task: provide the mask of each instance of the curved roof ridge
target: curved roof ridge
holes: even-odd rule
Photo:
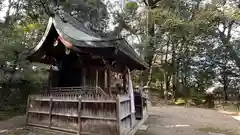
[[[64,19],[64,20],[58,15],[49,18],[49,23],[44,35],[38,45],[31,51],[30,55],[34,55],[33,57],[40,57],[41,53],[40,48],[45,48],[45,49],[49,47],[49,43],[56,42],[53,40],[57,40],[59,36],[66,41],[72,44],[72,47],[76,49],[83,49],[86,51],[92,51],[95,53],[99,53],[99,55],[104,55],[104,57],[108,58],[112,57],[107,53],[102,51],[107,49],[110,51],[117,49],[120,51],[116,56],[114,53],[114,58],[119,60],[127,64],[133,68],[137,68],[146,69],[147,67],[147,63],[139,56],[131,45],[129,45],[127,41],[123,38],[106,39],[95,33],[90,29],[88,28],[82,23],[73,18],[72,16],[65,14],[66,15]],[[36,58],[36,61],[41,61],[37,58]],[[38,51],[38,54],[34,54],[37,53]]]

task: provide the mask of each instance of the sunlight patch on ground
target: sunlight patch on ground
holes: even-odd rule
[[[148,125],[141,125],[139,128],[139,130],[146,131],[148,129]]]
[[[240,121],[240,116],[232,116],[233,118],[239,121]]]
[[[6,133],[10,135],[16,135],[14,134],[12,134],[16,132],[16,134],[17,135],[23,135],[23,134],[19,134],[19,130],[20,132],[25,131],[23,132],[26,133],[26,129],[22,128],[15,128],[17,129],[7,130],[0,130],[0,133]],[[24,135],[25,135],[25,134],[24,134]]]
[[[181,127],[189,127],[191,125],[182,125],[178,124],[176,125],[170,125],[164,126],[168,128]]]
[[[209,132],[209,135],[224,135],[226,134],[219,133],[215,133]]]
[[[8,130],[0,130],[0,133],[8,132]]]

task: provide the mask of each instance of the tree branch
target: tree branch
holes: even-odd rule
[[[146,6],[150,6],[151,8],[155,8],[156,7],[158,2],[163,1],[161,0],[143,0],[143,1],[145,5]]]
[[[163,0],[156,0],[153,2],[153,6],[158,6],[156,4],[161,1]]]
[[[143,1],[146,7],[147,5],[148,7],[148,4],[146,0],[143,0]]]
[[[229,24],[227,28],[228,28],[228,31],[226,39],[228,42],[230,40],[231,36],[232,27],[235,21],[233,19]]]
[[[41,3],[46,13],[50,16],[54,16],[54,14],[52,10],[50,10],[49,5],[51,3],[46,2],[46,0],[40,0]]]

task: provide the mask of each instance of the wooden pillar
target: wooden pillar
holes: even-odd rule
[[[86,68],[83,67],[82,70],[82,86],[86,86]]]
[[[28,124],[29,116],[29,108],[31,100],[31,96],[29,94],[27,102],[26,115],[26,124]]]
[[[111,74],[111,68],[108,68],[107,71],[107,86],[109,95],[112,96],[111,85],[112,78],[110,77],[112,77]]]
[[[82,129],[81,115],[81,99],[82,101],[81,96],[79,96],[78,100],[79,98],[78,105],[78,135],[81,135]]]
[[[51,62],[50,68],[48,80],[48,93],[50,93],[50,90],[52,86],[52,67],[53,67]]]
[[[135,124],[135,117],[136,113],[134,99],[134,94],[133,90],[129,89],[132,87],[133,87],[131,82],[131,86],[130,84],[130,81],[132,80],[128,80],[132,78],[129,78],[130,74],[128,67],[125,67],[126,75],[128,86],[127,92],[128,92],[130,99],[130,103],[131,117],[131,126],[132,128]],[[134,113],[133,111],[134,109]]]
[[[131,96],[129,94],[130,102],[129,108],[130,110],[130,114],[131,112],[130,116],[131,120],[130,118],[130,123],[131,129],[133,127],[135,123],[134,124],[135,119],[134,121],[135,117],[135,114],[132,114],[132,107],[131,100]]]
[[[53,101],[53,97],[51,95],[49,105],[49,123],[48,128],[51,128],[52,124],[52,111]]]
[[[96,73],[95,86],[97,90],[98,84],[99,74],[98,73],[98,69],[96,69]]]
[[[128,69],[124,68],[123,75],[123,85],[124,93],[126,93],[127,92],[128,94],[127,86],[127,82],[128,84],[127,79],[127,70]]]
[[[104,89],[105,91],[108,87],[108,78],[107,71],[108,70],[104,69]]]
[[[117,95],[116,102],[116,115],[117,119],[115,120],[117,120],[116,125],[117,123],[117,135],[121,135],[121,115],[120,114],[122,110],[121,111],[120,104],[120,97],[121,96]]]

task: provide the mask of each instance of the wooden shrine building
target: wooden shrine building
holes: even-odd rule
[[[68,14],[64,13],[64,19],[57,15],[50,17],[48,25],[44,35],[39,43],[30,53],[27,58],[29,61],[42,63],[50,65],[49,82],[48,88],[40,93],[37,93],[29,96],[27,111],[27,125],[35,127],[39,127],[44,129],[84,135],[124,135],[129,134],[140,122],[145,120],[147,116],[146,105],[143,94],[137,94],[137,100],[134,100],[134,95],[130,72],[133,70],[142,70],[146,69],[146,65],[135,52],[131,46],[123,39],[104,39],[76,20]],[[140,119],[136,119],[136,113],[140,114]]]

